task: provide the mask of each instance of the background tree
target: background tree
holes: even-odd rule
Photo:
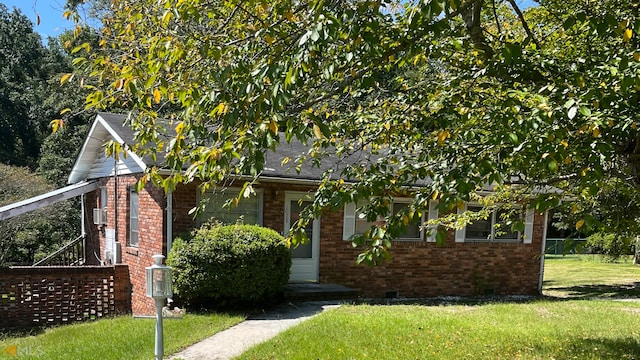
[[[47,124],[42,122],[40,118],[41,112],[40,104],[43,93],[43,84],[47,79],[47,74],[41,65],[46,57],[46,51],[41,42],[39,35],[33,31],[31,22],[17,10],[9,11],[6,6],[0,4],[0,63],[4,64],[0,70],[0,162],[33,166],[38,156],[39,142],[42,138]]]
[[[73,239],[68,237],[70,233],[75,238],[79,233],[79,224],[76,213],[71,209],[72,205],[68,200],[0,222],[0,267],[11,265],[29,265],[58,249],[65,243]],[[0,164],[0,206],[6,205],[38,195],[54,189],[46,180],[27,169],[8,165]]]
[[[345,202],[369,201],[362,210],[368,218],[385,217],[387,224],[374,228],[360,260],[373,264],[386,255],[391,240],[403,226],[426,211],[429,199],[439,200],[440,213],[452,213],[438,220],[444,227],[461,227],[478,215],[467,212],[459,217],[453,210],[467,200],[482,200],[488,210],[517,200],[540,211],[559,206],[561,198],[581,199],[596,196],[612,176],[636,188],[640,180],[640,144],[637,124],[640,57],[636,32],[640,29],[637,1],[540,0],[540,6],[523,12],[513,0],[439,0],[408,2],[378,1],[303,1],[273,0],[201,2],[146,1],[114,1],[111,14],[103,19],[101,47],[79,46],[77,63],[87,67],[92,76],[75,78],[94,90],[87,98],[89,106],[122,106],[131,110],[130,126],[136,131],[139,144],[157,143],[150,151],[166,151],[167,166],[174,174],[161,183],[166,188],[199,178],[209,187],[234,173],[259,175],[264,164],[264,151],[278,147],[278,131],[312,144],[310,151],[296,160],[318,165],[328,153],[341,158],[364,153],[371,157],[327,172],[306,215],[297,223],[298,227],[327,208],[340,208]],[[426,184],[412,194],[413,202],[397,215],[389,212],[390,197],[405,193],[405,184]],[[162,111],[177,135],[167,142],[159,136],[167,131],[156,120]],[[594,216],[584,216],[573,225],[578,229],[594,224]],[[495,193],[480,199],[476,193],[490,183]],[[161,181],[160,175],[152,170],[144,180]],[[513,228],[522,230],[522,220],[514,219]],[[354,238],[355,244],[364,245],[364,238]]]

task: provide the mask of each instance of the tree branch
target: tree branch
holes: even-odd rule
[[[530,39],[535,43],[538,48],[540,48],[540,44],[531,31],[526,20],[524,18],[523,14],[517,5],[515,1],[516,0],[508,0],[509,3],[512,7],[518,16],[523,26],[523,28],[527,34]]]

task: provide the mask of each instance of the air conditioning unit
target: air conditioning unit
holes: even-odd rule
[[[93,211],[93,223],[96,225],[106,225],[107,221],[107,213],[106,209],[102,208],[94,208]]]

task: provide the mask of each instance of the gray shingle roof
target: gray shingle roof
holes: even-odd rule
[[[343,162],[336,156],[328,156],[322,158],[320,167],[306,163],[301,166],[299,174],[296,170],[296,165],[295,160],[299,155],[307,153],[311,146],[305,145],[295,138],[291,142],[287,143],[285,139],[284,134],[280,133],[280,144],[276,149],[276,151],[266,150],[264,170],[261,176],[277,179],[281,179],[313,181],[319,181],[326,170],[331,169],[337,170],[336,175],[342,168]],[[134,132],[130,126],[123,124],[127,115],[102,112],[98,114],[100,115],[127,145],[134,145]],[[161,167],[164,162],[164,157],[162,153],[157,153],[157,159],[154,163],[149,156],[142,157],[146,165],[157,165]],[[169,138],[175,135],[171,126],[166,126],[168,133],[166,136]],[[285,158],[291,159],[287,164],[281,165]],[[351,157],[349,161],[356,161],[356,157]]]

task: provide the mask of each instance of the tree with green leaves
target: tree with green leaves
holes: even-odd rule
[[[0,221],[0,267],[12,265],[31,265],[36,261],[45,257],[69,242],[80,233],[80,229],[77,212],[72,209],[73,203],[69,201],[64,201],[5,220]],[[0,164],[0,207],[54,190],[52,186],[45,179],[26,168]]]
[[[9,11],[6,6],[0,4],[0,80],[0,163],[19,165],[35,169],[39,161],[41,146],[46,136],[50,134],[50,121],[60,116],[62,110],[69,107],[77,108],[87,94],[76,87],[70,86],[60,87],[60,78],[62,74],[72,71],[71,57],[59,43],[58,39],[49,38],[47,46],[43,45],[40,37],[33,29],[33,24],[17,9]],[[62,41],[73,40],[73,35],[62,35]],[[89,116],[85,116],[84,123],[88,123]],[[71,117],[69,113],[65,118]]]
[[[638,1],[540,0],[538,6],[523,11],[514,0],[341,1],[225,0],[212,2],[171,0],[113,1],[110,14],[104,18],[99,46],[78,45],[75,63],[86,68],[90,76],[77,75],[64,77],[91,88],[87,107],[122,106],[130,111],[129,125],[136,131],[140,151],[166,151],[164,166],[173,172],[165,179],[153,168],[142,181],[154,181],[168,189],[181,182],[203,180],[203,186],[213,186],[232,173],[258,176],[264,167],[264,152],[279,147],[278,131],[310,144],[310,150],[295,161],[317,165],[328,152],[342,159],[357,153],[370,155],[369,160],[327,171],[311,206],[296,226],[300,227],[323,210],[339,208],[345,203],[367,201],[361,210],[367,218],[385,217],[386,223],[371,230],[369,242],[358,236],[353,241],[364,248],[360,260],[373,264],[387,255],[391,240],[409,222],[427,211],[429,199],[438,199],[441,213],[438,241],[443,242],[445,228],[462,227],[480,213],[458,215],[454,209],[469,200],[481,200],[488,210],[516,200],[541,212],[562,205],[561,198],[579,201],[597,195],[611,176],[620,179],[637,191],[640,180],[640,139],[638,129],[640,62]],[[390,197],[407,193],[406,185],[423,184],[410,192],[412,204],[397,214],[389,212]],[[166,117],[176,134],[170,141],[164,140],[159,115]],[[597,224],[597,218],[586,213],[573,224],[577,229]],[[490,185],[492,194],[479,198],[478,191]],[[524,223],[515,218],[511,226],[522,230]]]

